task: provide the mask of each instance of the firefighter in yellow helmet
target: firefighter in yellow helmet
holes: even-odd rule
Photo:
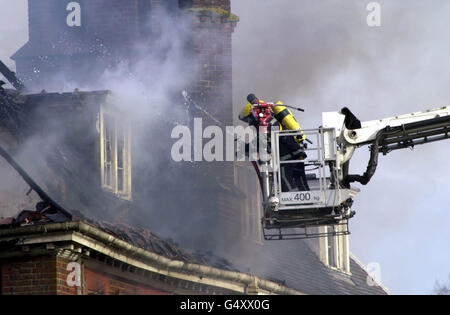
[[[281,168],[282,184],[282,191],[292,191],[297,190],[301,191],[310,190],[306,179],[305,168],[303,161],[298,163],[293,163],[283,164]],[[305,141],[306,137],[303,132],[298,136],[284,136],[280,137],[280,161],[293,160],[302,160],[307,157],[304,151],[307,146]],[[290,110],[286,107],[282,106],[283,102],[277,102],[276,105],[280,105],[272,107],[272,118],[270,122],[271,126],[279,126],[280,130],[297,130],[301,131],[301,128]],[[258,120],[254,115],[252,109],[253,104],[257,104],[262,101],[257,98],[254,94],[249,94],[247,98],[248,102],[239,115],[239,119],[248,123],[258,128]]]

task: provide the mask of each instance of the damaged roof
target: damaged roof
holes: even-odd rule
[[[236,271],[226,259],[217,257],[211,253],[190,253],[180,248],[173,240],[167,239],[162,239],[147,229],[136,227],[121,223],[113,223],[105,221],[95,221],[85,217],[81,212],[75,210],[73,215],[67,211],[62,209],[54,208],[51,200],[44,200],[36,204],[36,210],[22,210],[14,217],[4,218],[0,218],[0,229],[8,229],[16,227],[68,222],[82,222],[87,224],[135,246],[145,250],[165,257],[170,259],[210,266],[223,269]]]

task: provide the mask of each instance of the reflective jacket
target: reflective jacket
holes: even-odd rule
[[[292,113],[287,107],[283,106],[274,106],[272,109],[273,117],[275,120],[270,121],[271,125],[279,125],[280,130],[297,130],[302,131],[300,126],[294,117]],[[239,119],[252,125],[257,126],[258,122],[256,117],[254,115],[252,110],[253,104],[247,103],[239,115]],[[306,139],[306,136],[302,133],[301,135],[295,136],[295,140],[299,143]],[[277,102],[276,105],[282,105],[282,102]],[[260,100],[261,104],[264,101]]]

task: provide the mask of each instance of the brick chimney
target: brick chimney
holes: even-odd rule
[[[200,67],[200,74],[193,90],[196,99],[205,104],[213,104],[209,109],[226,123],[232,123],[230,106],[232,102],[232,64],[231,35],[239,19],[230,12],[230,0],[58,0],[28,0],[29,16],[29,41],[11,57],[16,61],[18,75],[27,84],[42,89],[51,87],[51,80],[57,73],[63,73],[65,79],[76,83],[87,84],[91,79],[94,83],[103,69],[116,65],[119,60],[129,58],[134,44],[137,40],[150,39],[158,34],[160,22],[159,18],[164,11],[192,16],[195,25],[192,37],[192,42]],[[58,84],[61,79],[57,77],[54,83]]]
[[[227,125],[231,125],[233,121],[232,114],[232,34],[239,19],[230,12],[230,0],[194,0],[192,7],[187,10],[191,12],[195,15],[195,25],[193,37],[193,41],[194,49],[198,57],[198,64],[200,71],[199,77],[195,89],[195,98],[203,104],[207,104],[208,110],[218,119]]]
[[[152,37],[153,18],[159,6],[171,11],[178,11],[178,0],[57,0],[28,0],[29,26],[29,41],[12,56],[16,63],[18,76],[27,84],[41,88],[51,86],[51,79],[57,75],[63,73],[65,79],[75,82],[88,83],[91,79],[94,83],[103,69],[116,65],[119,60],[130,57],[130,51],[137,40]]]

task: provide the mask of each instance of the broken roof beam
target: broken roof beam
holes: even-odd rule
[[[11,71],[0,59],[0,72],[13,86],[17,91],[22,91],[25,87],[23,83],[18,79],[15,73],[16,72]]]
[[[32,190],[33,190],[38,194],[42,201],[46,202],[54,209],[59,211],[65,215],[70,220],[72,219],[72,215],[66,210],[46,194],[37,184],[25,171],[21,166],[17,164],[13,158],[0,146],[0,156],[2,156],[19,174],[28,184]]]

